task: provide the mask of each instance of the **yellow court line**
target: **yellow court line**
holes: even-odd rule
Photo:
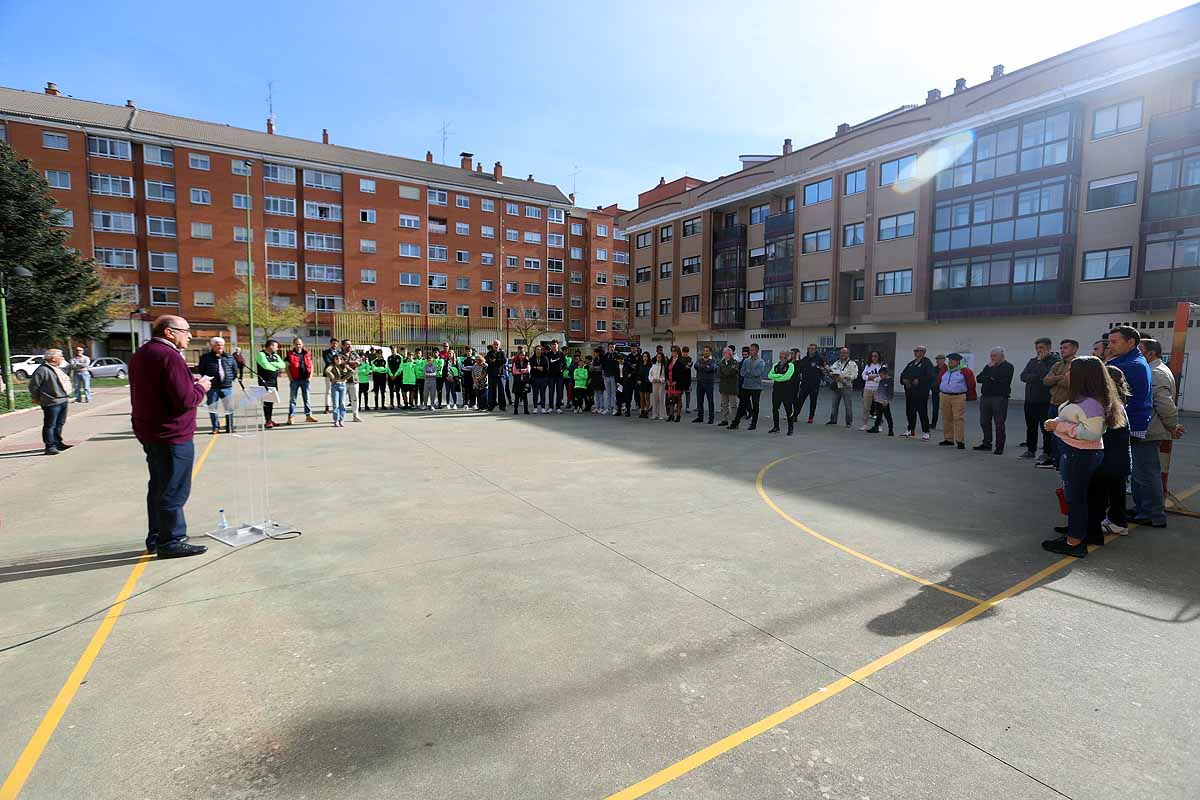
[[[768,463],[757,474],[755,484],[758,494],[769,507],[786,520],[809,535],[848,554],[880,568],[923,585],[976,604],[984,603],[984,600],[931,581],[880,561],[834,540],[814,530],[786,513],[768,496],[763,486],[763,480],[768,471],[781,462],[794,458],[797,453]]]
[[[609,796],[606,800],[634,800],[691,771],[826,700],[932,642],[965,623],[977,617],[1077,560],[1072,557],[1065,557],[1019,583],[984,601],[939,626],[792,704],[702,749],[680,761],[623,790]]]
[[[114,604],[110,608],[45,715],[0,788],[0,800],[15,800],[31,773],[104,645],[151,558],[150,554],[144,554],[136,564],[119,593]],[[193,467],[192,478],[197,476],[218,437],[212,437]]]

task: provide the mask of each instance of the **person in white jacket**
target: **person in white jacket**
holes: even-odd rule
[[[848,429],[851,425],[854,414],[852,407],[853,383],[859,374],[858,365],[851,359],[848,348],[841,347],[838,360],[828,365],[825,369],[826,374],[833,380],[833,404],[830,418],[826,425],[836,425],[839,406],[844,403],[845,409],[845,424]]]
[[[655,355],[650,367],[649,376],[652,388],[651,397],[651,412],[650,419],[661,420],[665,418],[665,398],[666,364],[665,356],[660,352]]]
[[[880,383],[880,371],[885,368],[879,351],[872,350],[868,357],[868,363],[862,367],[861,376],[864,382],[862,401],[862,425],[860,430],[865,431],[870,427],[872,409],[877,391]]]

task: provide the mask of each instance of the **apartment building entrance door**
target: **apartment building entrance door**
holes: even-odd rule
[[[892,368],[894,378],[896,374],[896,334],[892,332],[876,332],[860,334],[845,334],[845,345],[850,351],[851,358],[859,365],[860,370],[867,361],[871,351],[876,350],[880,352],[883,363]]]

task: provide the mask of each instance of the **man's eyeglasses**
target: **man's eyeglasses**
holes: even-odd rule
[[[173,330],[177,332],[191,334],[192,332],[190,328],[181,328],[170,326],[168,326],[168,329]]]

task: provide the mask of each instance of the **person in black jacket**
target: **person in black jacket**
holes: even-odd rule
[[[704,410],[706,399],[708,407],[708,424],[713,424],[715,413],[714,396],[717,380],[717,362],[713,355],[711,346],[705,345],[700,356],[695,363],[696,379],[697,415],[693,423],[704,423]]]
[[[495,340],[488,347],[485,359],[488,374],[487,399],[487,410],[492,411],[499,405],[501,411],[506,410],[506,395],[502,384],[507,358],[500,346],[500,340]]]
[[[401,394],[401,368],[404,358],[401,351],[393,349],[386,361],[387,370],[386,374],[389,398],[389,408],[394,409],[402,405]]]
[[[824,373],[825,361],[818,351],[817,345],[809,343],[806,355],[800,359],[797,367],[800,374],[798,394],[794,404],[794,414],[797,419],[806,397],[809,403],[808,424],[812,424],[818,399],[819,391]]]
[[[562,409],[565,385],[569,384],[570,377],[567,373],[566,364],[566,353],[561,349],[557,340],[552,340],[549,351],[543,353],[547,360],[547,386],[548,390],[547,403],[547,411],[552,409],[557,413],[562,413]]]
[[[1025,452],[1021,454],[1021,458],[1031,459],[1036,457],[1039,432],[1042,437],[1042,448],[1044,456],[1049,459],[1052,434],[1044,430],[1043,424],[1048,417],[1051,394],[1051,388],[1044,383],[1045,378],[1060,359],[1059,355],[1053,351],[1051,338],[1042,337],[1035,341],[1035,356],[1030,359],[1020,376],[1021,381],[1025,383],[1024,411],[1026,426]]]
[[[234,357],[225,351],[225,340],[218,336],[209,339],[210,349],[201,355],[198,363],[197,372],[200,376],[208,376],[211,380],[211,386],[206,394],[206,404],[211,407],[219,401],[225,407],[226,433],[232,433],[233,416],[231,399],[233,382],[238,373],[238,365]],[[209,412],[213,435],[218,434],[220,429],[217,414]]]
[[[548,384],[550,379],[550,360],[544,351],[541,345],[535,345],[532,355],[529,360],[531,371],[531,381],[533,393],[534,414],[550,412],[546,404]]]
[[[324,370],[332,365],[334,356],[339,350],[339,341],[336,337],[332,337],[329,341],[329,347],[322,352],[323,366],[321,375],[325,375]],[[330,394],[327,381],[325,395],[325,413],[330,413]]]
[[[992,449],[993,435],[993,423],[995,430],[995,454],[1002,456],[1006,439],[1006,421],[1014,369],[1012,364],[1006,360],[1004,348],[995,346],[990,352],[990,362],[977,376],[980,400],[980,422],[984,441],[973,449],[979,451],[987,451]]]
[[[930,437],[930,423],[928,413],[929,391],[936,377],[936,372],[933,364],[926,355],[926,348],[922,345],[913,348],[914,358],[903,369],[900,376],[901,383],[905,391],[905,403],[907,422],[906,431],[901,438],[911,438],[915,436],[917,418],[921,419],[922,441],[928,441]]]

